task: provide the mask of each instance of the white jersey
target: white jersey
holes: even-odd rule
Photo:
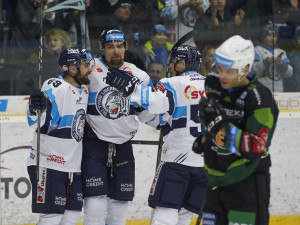
[[[168,33],[171,38],[170,42],[175,42],[184,35],[189,32],[193,30],[195,24],[198,17],[199,17],[198,13],[194,8],[188,7],[185,8],[180,11],[178,10],[178,6],[189,1],[190,0],[165,0],[164,8],[161,9],[160,17],[161,15],[161,17],[170,21],[174,21],[175,23],[175,29],[172,30],[168,29]],[[202,8],[203,6],[204,12],[208,7],[209,9],[209,0],[202,0],[201,3]],[[188,43],[195,47],[195,45],[192,40]]]
[[[103,61],[102,57],[94,59],[95,64],[90,66],[94,69],[89,78],[91,82],[88,86],[89,92],[90,93],[89,97],[87,113],[87,121],[99,139],[116,144],[121,144],[133,138],[138,129],[139,123],[135,118],[136,113],[134,107],[130,105],[129,98],[123,96],[123,94],[113,87],[107,85],[105,81],[108,70],[108,66]],[[142,83],[146,86],[148,85],[153,86],[152,82],[147,73],[141,70],[131,63],[124,62],[122,66],[118,69],[124,70],[138,77]]]
[[[136,89],[131,96],[131,101],[137,103],[145,109],[154,114],[160,114],[147,123],[155,128],[159,122],[164,138],[164,143],[162,149],[162,161],[169,162],[173,162],[189,166],[200,167],[204,166],[203,157],[199,154],[195,154],[192,150],[192,146],[195,138],[199,136],[201,129],[200,123],[198,117],[199,102],[202,96],[206,97],[204,83],[206,78],[194,71],[189,71],[180,76],[169,78],[165,78],[159,81],[154,91],[151,89],[142,85],[137,85]]]
[[[44,82],[41,90],[47,94],[48,98],[47,110],[41,115],[40,144],[40,166],[60,171],[69,172],[81,172],[82,142],[86,113],[88,98],[88,88],[84,85],[79,88],[74,87],[63,79],[52,78]],[[36,132],[34,132],[33,144],[30,156],[27,161],[27,166],[36,165]],[[37,122],[37,116],[31,116],[27,105],[27,107],[28,122],[30,126],[36,126]]]

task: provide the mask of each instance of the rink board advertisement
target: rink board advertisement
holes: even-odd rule
[[[33,134],[33,129],[26,124],[25,107],[28,100],[28,96],[0,96],[0,158],[0,225],[19,224],[35,224],[39,216],[31,213],[31,185],[28,176],[25,161],[29,155]],[[272,160],[271,175],[271,193],[270,212],[272,216],[291,215],[300,215],[300,193],[298,190],[300,186],[299,172],[300,168],[298,151],[300,144],[299,134],[300,132],[300,118],[290,117],[281,117],[278,122],[270,150]],[[155,168],[157,152],[157,146],[145,145],[134,145],[134,151],[136,162],[136,188],[134,201],[130,203],[130,207],[128,216],[128,220],[149,220],[151,216],[151,208],[148,207],[147,200],[153,178],[155,174]],[[293,114],[300,110],[300,95],[278,93],[275,98],[282,112],[287,113],[287,115]],[[140,128],[136,135],[135,139],[140,140],[148,140],[157,141],[159,137],[159,132],[141,123]]]

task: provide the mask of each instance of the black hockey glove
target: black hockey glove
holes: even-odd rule
[[[192,147],[193,152],[197,154],[201,154],[202,155],[204,151],[204,144],[201,143],[201,141],[203,136],[202,134],[198,136],[195,140]]]
[[[139,80],[136,76],[134,76],[127,72],[116,68],[108,68],[109,72],[107,73],[106,82],[109,85],[118,89],[118,90],[123,92],[124,96],[126,96],[126,97],[132,94],[135,89],[136,84],[140,81]]]
[[[30,112],[32,115],[36,115],[35,111],[38,110],[44,111],[46,109],[48,100],[47,97],[47,95],[43,92],[39,90],[35,90],[37,91],[33,91],[30,95],[29,104],[29,108]]]
[[[215,136],[220,129],[225,126],[228,122],[222,107],[218,101],[217,99],[213,98],[209,100],[203,97],[200,101],[199,104],[199,119],[202,125],[206,127],[208,132],[209,133],[213,136]]]

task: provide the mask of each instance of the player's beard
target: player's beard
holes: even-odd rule
[[[86,85],[90,84],[90,81],[88,77],[85,76],[81,76],[77,78],[80,83]]]
[[[90,84],[90,80],[89,79],[87,75],[86,77],[87,74],[83,75],[81,75],[77,76],[77,79],[80,84],[82,84],[86,85]]]
[[[122,66],[124,58],[121,57],[120,59],[110,59],[110,61],[108,62],[105,63],[110,67],[118,67]]]

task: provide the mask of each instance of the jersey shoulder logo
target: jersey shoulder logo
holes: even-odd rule
[[[71,132],[72,137],[78,142],[80,142],[82,140],[84,131],[85,117],[85,113],[84,109],[79,109],[76,113],[73,119],[72,125]]]
[[[114,88],[110,86],[107,86],[98,93],[96,97],[96,103],[95,103],[97,111],[99,112],[99,114],[109,119],[116,119],[122,117],[120,116],[128,115],[130,110],[130,103],[128,98],[124,97],[122,93],[118,91]]]

